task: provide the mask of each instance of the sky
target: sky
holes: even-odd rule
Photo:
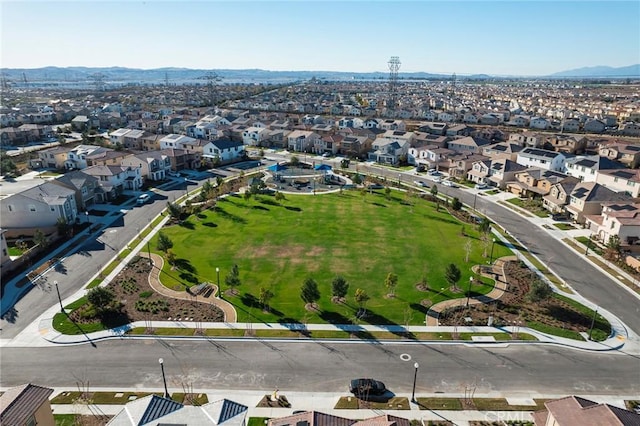
[[[369,72],[378,71],[387,72],[390,56],[399,56],[401,63],[400,72],[426,72],[464,75],[482,73],[496,75],[542,75],[582,67],[603,65],[617,67],[640,63],[640,1],[493,1],[304,1],[242,1],[103,1],[89,0],[64,2],[27,0],[17,1],[0,0],[0,66],[6,68],[34,68],[46,66],[128,67],[137,68],[181,67],[203,69],[250,69]]]

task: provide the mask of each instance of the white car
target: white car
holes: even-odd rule
[[[489,188],[487,187],[489,186],[484,183],[477,183],[474,187],[475,189],[482,190]]]
[[[456,183],[448,179],[446,179],[442,181],[442,183],[445,187],[446,186],[454,188],[457,188],[458,186]]]
[[[137,198],[136,203],[136,204],[141,205],[143,205],[150,201],[151,199],[150,195],[145,193],[146,194],[142,194]]]
[[[432,175],[432,178],[433,182],[438,183],[440,183],[442,181],[441,176],[437,175]]]
[[[429,186],[423,181],[417,180],[419,181],[414,181],[414,184],[420,187],[425,187],[425,188]]]

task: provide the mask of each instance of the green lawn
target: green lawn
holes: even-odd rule
[[[456,263],[463,273],[458,285],[463,287],[468,283],[471,265],[485,262],[478,233],[468,224],[466,232],[470,237],[460,236],[460,223],[443,209],[436,211],[434,204],[418,199],[407,200],[404,194],[393,191],[390,200],[381,193],[365,194],[355,191],[347,191],[342,194],[307,196],[287,195],[287,200],[279,203],[271,196],[245,201],[241,196],[229,197],[219,202],[216,211],[207,210],[198,217],[190,217],[184,224],[166,227],[162,230],[174,243],[173,250],[178,259],[179,269],[173,271],[167,263],[161,276],[164,284],[171,288],[180,289],[205,281],[217,283],[216,267],[220,267],[220,279],[224,291],[224,279],[233,264],[238,264],[242,283],[239,288],[240,295],[228,298],[236,307],[240,321],[261,320],[271,322],[296,320],[348,322],[357,310],[353,297],[356,288],[363,288],[371,298],[366,307],[370,314],[364,321],[372,323],[404,323],[408,315],[412,324],[423,324],[426,309],[420,305],[420,300],[429,299],[434,302],[454,297],[462,297],[463,293],[452,294],[444,278],[444,270],[448,263]],[[300,287],[308,276],[317,281],[321,295],[319,302],[320,312],[307,312],[300,297]],[[346,304],[337,305],[330,302],[331,280],[338,274],[344,275],[350,285]],[[257,301],[261,287],[270,288],[275,295],[271,302],[271,313],[264,313]],[[399,276],[395,299],[383,298],[388,292],[384,286],[385,278],[390,271]],[[414,287],[426,272],[429,287],[436,291],[420,292]],[[482,283],[471,288],[472,292],[483,294],[490,291],[492,284]],[[473,243],[469,263],[465,263],[464,245],[468,239]],[[505,247],[496,244],[493,258],[509,254]],[[152,250],[156,247],[157,235],[151,243]]]
[[[594,242],[589,238],[584,236],[580,236],[575,238],[576,240],[586,246],[590,252],[593,252],[600,256],[603,256],[603,250]],[[587,249],[585,249],[586,253]]]
[[[572,230],[576,229],[572,224],[560,222],[557,222],[553,224],[555,227],[561,230]]]
[[[505,200],[514,205],[526,210],[531,213],[539,217],[543,218],[549,216],[549,212],[542,207],[539,201],[533,201],[528,199],[514,198]]]

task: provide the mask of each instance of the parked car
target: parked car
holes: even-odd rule
[[[349,391],[355,395],[380,395],[384,394],[387,390],[385,384],[377,380],[364,378],[350,380]]]
[[[323,158],[327,158],[331,157],[331,153],[327,152],[323,153],[322,156]]]
[[[414,181],[414,184],[420,187],[428,188],[429,186],[423,181],[417,180],[419,181]]]
[[[442,181],[441,176],[442,175],[435,175],[435,174],[431,176],[432,180],[436,183],[440,183]]]
[[[367,189],[373,190],[376,189],[384,189],[384,186],[380,184],[374,183],[367,185]]]
[[[474,187],[474,188],[479,190],[483,190],[488,188],[488,185],[484,183],[477,183]]]
[[[140,205],[144,205],[145,204],[151,200],[151,196],[148,194],[144,193],[139,196],[136,201],[136,204]]]
[[[447,179],[446,179],[442,181],[442,183],[445,187],[446,186],[454,188],[457,188],[458,186],[456,183],[451,180]]]

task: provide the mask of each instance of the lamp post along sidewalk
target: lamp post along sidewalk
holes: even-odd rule
[[[169,398],[169,396],[166,379],[164,369],[164,363],[163,358],[159,358],[159,360],[158,361],[161,367],[162,376],[164,387],[164,396],[165,398]]]
[[[414,376],[412,393],[411,402],[416,403],[415,395],[416,383],[419,365],[416,361],[416,363],[414,363]]]
[[[54,283],[59,301],[61,312],[64,313],[65,311],[61,300],[61,296],[59,291],[58,282],[59,281],[54,281]]]

